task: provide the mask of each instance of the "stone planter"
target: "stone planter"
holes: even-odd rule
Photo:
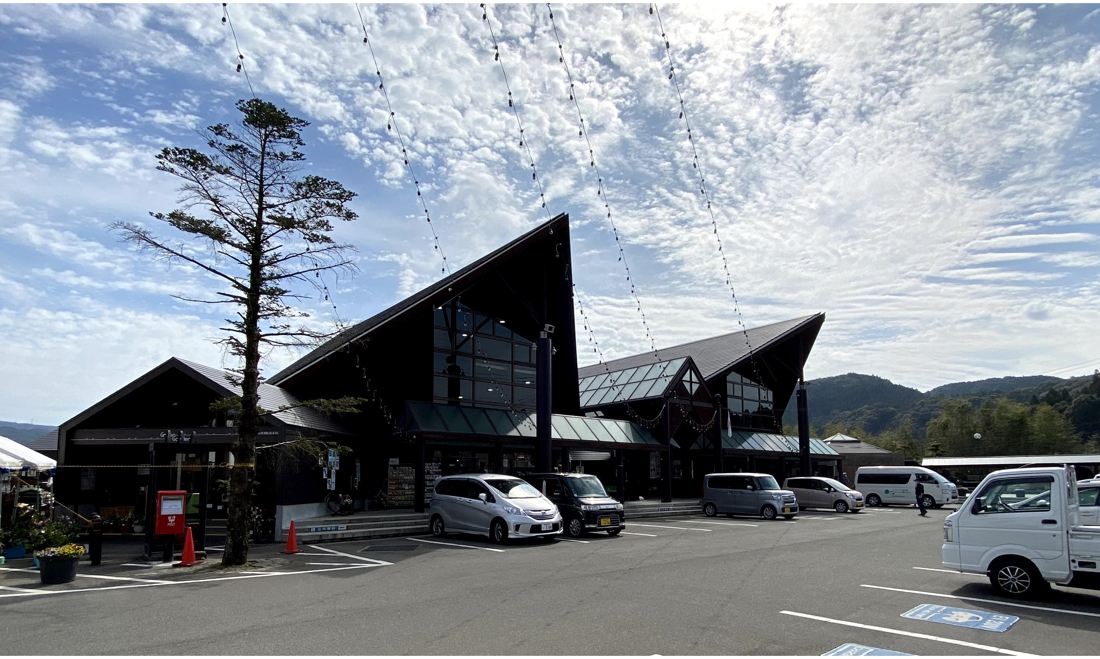
[[[76,577],[79,557],[38,557],[41,584],[53,584],[68,583],[74,581]]]

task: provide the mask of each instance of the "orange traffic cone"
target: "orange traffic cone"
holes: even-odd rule
[[[173,567],[188,567],[196,565],[199,561],[196,560],[191,527],[187,527],[184,547],[182,555],[181,562],[173,564]]]
[[[282,553],[287,554],[295,554],[300,552],[297,542],[295,523],[292,519],[290,525],[286,547]]]

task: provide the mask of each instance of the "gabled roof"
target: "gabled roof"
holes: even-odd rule
[[[658,350],[661,361],[690,356],[706,380],[725,370],[749,358],[751,345],[753,353],[759,353],[784,337],[796,332],[823,315],[819,313],[750,329],[745,332],[739,331]],[[651,352],[644,353],[607,362],[607,367],[612,371],[656,363],[659,359]],[[599,363],[579,368],[579,377],[584,378],[602,373],[605,367]]]
[[[609,371],[581,378],[579,382],[580,402],[581,408],[640,400],[662,396],[672,383],[687,358],[684,357],[641,366]]]
[[[888,450],[847,435],[839,433],[822,440],[839,453],[844,454],[891,454],[892,452]]]
[[[755,452],[795,454],[799,454],[799,437],[760,432],[733,431],[732,433],[722,432],[722,444],[725,449]],[[811,455],[822,457],[839,457],[838,453],[820,440],[815,438],[810,438],[810,451]]]
[[[39,452],[44,451],[58,451],[58,429],[55,428],[48,431],[26,444],[27,447]]]
[[[499,260],[513,253],[524,249],[548,232],[561,230],[568,231],[568,215],[561,214],[472,263],[377,314],[345,330],[266,380],[270,383],[279,385],[350,343],[363,338],[395,318],[424,306],[432,304],[435,297],[443,295],[449,298],[453,289],[461,289],[479,278]]]
[[[230,373],[223,370],[172,357],[66,422],[61,426],[68,429],[79,424],[170,370],[177,369],[224,397],[241,395],[241,387],[233,383]],[[339,423],[312,408],[301,407],[268,415],[278,423],[326,432],[353,434]],[[258,389],[260,408],[271,410],[299,403],[298,399],[284,389],[262,382]]]

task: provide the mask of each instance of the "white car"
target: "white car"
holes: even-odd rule
[[[473,533],[487,536],[495,542],[502,543],[509,538],[540,537],[551,539],[563,532],[562,518],[556,505],[524,480],[512,476],[484,474],[468,474],[443,477],[436,481],[429,509],[429,529],[434,536],[440,537],[449,532]]]

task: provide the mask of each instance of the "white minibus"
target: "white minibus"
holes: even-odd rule
[[[863,493],[865,502],[870,507],[892,504],[916,504],[915,489],[918,481],[924,484],[924,504],[926,508],[938,507],[950,503],[958,503],[958,491],[956,486],[941,475],[927,468],[918,466],[865,466],[857,468],[854,488]]]

